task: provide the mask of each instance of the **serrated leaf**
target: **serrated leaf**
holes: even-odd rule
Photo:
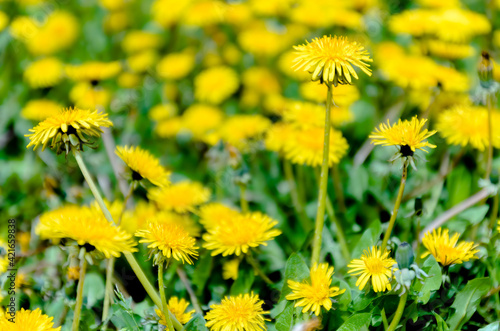
[[[442,317],[433,311],[434,312],[432,312],[436,319],[437,326],[437,330],[440,331],[449,331],[449,327],[448,326]]]
[[[279,301],[284,300],[286,296],[292,292],[287,283],[290,279],[299,282],[309,277],[309,269],[303,259],[300,255],[296,253],[292,253],[288,259],[286,264],[284,282]]]
[[[87,302],[87,307],[93,307],[98,301],[103,299],[105,294],[105,283],[103,278],[100,274],[96,273],[86,273],[85,277],[83,289],[83,295]]]
[[[382,230],[381,228],[381,224],[379,220],[374,220],[364,232],[352,252],[352,258],[359,258],[362,254],[365,249],[368,249],[376,244],[380,236]]]
[[[371,313],[358,313],[360,314],[355,314],[348,318],[341,326],[337,331],[355,331],[368,330],[368,327],[371,320]]]
[[[294,321],[294,302],[292,301],[287,301],[285,308],[277,317],[276,320],[275,328],[279,331],[289,331],[293,325]]]
[[[442,280],[442,276],[441,267],[431,254],[424,262],[422,268],[423,271],[426,272],[429,277],[424,277],[423,284],[417,279],[414,280],[414,287],[415,291],[419,292],[418,297],[419,295],[418,301],[424,304],[427,304],[431,296],[431,292],[439,289],[441,285]]]
[[[482,296],[486,294],[490,288],[490,279],[487,277],[470,280],[462,290],[458,292],[454,301],[451,307],[455,309],[454,314],[447,320],[451,330],[460,330],[463,325],[470,319],[475,312]]]
[[[199,314],[194,314],[190,321],[183,328],[187,331],[208,331],[208,329],[205,324],[206,324],[206,322],[203,317]]]

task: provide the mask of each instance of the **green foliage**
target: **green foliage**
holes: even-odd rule
[[[353,315],[347,319],[337,331],[363,331],[368,330],[368,327],[371,320],[371,313],[359,313]]]

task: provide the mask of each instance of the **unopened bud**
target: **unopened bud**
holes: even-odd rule
[[[481,86],[484,88],[490,88],[493,84],[494,83],[493,76],[493,64],[491,60],[490,54],[486,51],[481,52],[481,58],[480,62],[478,66],[478,73],[480,81]]]
[[[408,243],[404,242],[399,245],[399,246],[396,252],[396,259],[398,266],[399,270],[405,269],[409,269],[414,260],[414,255],[412,247]]]

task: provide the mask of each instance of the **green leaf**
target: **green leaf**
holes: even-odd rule
[[[347,193],[354,197],[359,201],[363,201],[363,196],[368,187],[368,181],[369,177],[367,171],[364,167],[351,167],[348,171],[348,175],[349,181],[348,179]]]
[[[237,279],[233,284],[231,287],[230,291],[230,295],[232,296],[236,296],[240,294],[243,294],[250,293],[252,285],[254,281],[255,277],[254,271],[243,268],[240,268]]]
[[[414,287],[415,291],[419,292],[418,297],[418,301],[424,304],[428,304],[431,294],[431,292],[439,289],[441,285],[442,279],[441,267],[432,255],[431,255],[424,261],[422,269],[430,277],[424,277],[423,284],[416,278],[414,282]]]
[[[353,315],[350,318],[345,321],[337,331],[355,331],[368,330],[368,327],[371,320],[371,313],[361,313]]]
[[[303,259],[300,255],[296,253],[292,253],[288,259],[286,264],[284,282],[279,301],[285,300],[286,296],[292,292],[287,283],[290,279],[299,282],[309,277],[309,269]]]
[[[193,274],[192,281],[193,285],[195,285],[197,290],[197,294],[200,296],[202,293],[206,283],[211,274],[213,266],[213,258],[210,254],[210,251],[206,251],[205,254],[201,255],[200,258],[196,264],[195,270]]]
[[[190,321],[183,328],[187,331],[208,331],[208,329],[205,324],[206,324],[206,322],[203,317],[199,314],[194,314]]]
[[[432,312],[436,319],[437,325],[437,330],[440,331],[449,331],[449,329],[448,325],[447,325],[442,317],[433,311],[434,312]]]
[[[364,291],[360,291],[356,290],[354,293],[356,294],[353,297],[353,307],[354,311],[359,311],[364,309],[368,306],[375,300],[379,297],[373,292],[375,291],[370,291],[367,293]]]
[[[339,296],[338,296],[334,298],[337,302],[337,309],[344,311],[347,310],[352,298],[351,289],[347,282],[338,278],[334,277],[333,280],[333,284],[334,286],[338,286],[341,290],[345,289],[345,292]]]
[[[292,301],[288,301],[285,308],[282,313],[281,313],[277,316],[276,321],[275,328],[279,331],[289,331],[293,325],[294,321],[294,302]]]
[[[125,299],[122,293],[117,289],[115,289],[116,297],[117,295],[118,302],[110,306],[110,314],[108,318],[118,329],[133,330],[140,330],[143,329],[139,327],[141,319],[139,315],[133,313],[131,306],[132,298]]]
[[[463,289],[457,294],[454,302],[451,307],[455,309],[455,313],[447,320],[451,330],[460,330],[465,323],[470,319],[475,312],[482,296],[484,296],[488,291],[490,287],[490,281],[488,277],[483,278],[479,278],[469,281]]]
[[[497,321],[477,330],[478,331],[496,331],[500,330],[500,322]]]
[[[103,299],[105,294],[105,285],[103,277],[97,273],[87,273],[85,276],[83,291],[83,295],[87,302],[87,307],[93,307],[98,301]]]
[[[379,220],[374,220],[364,232],[360,239],[356,245],[352,252],[352,258],[359,258],[365,249],[367,249],[375,245],[379,238],[382,230],[381,228],[381,224]]]
[[[468,209],[457,215],[458,218],[465,220],[471,224],[475,225],[484,220],[485,216],[489,209],[489,205],[484,205],[480,206],[474,207]]]

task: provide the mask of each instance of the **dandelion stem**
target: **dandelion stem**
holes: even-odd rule
[[[274,285],[274,281],[273,283],[262,270],[255,259],[253,257],[250,251],[246,256],[248,262],[262,279],[269,285]]]
[[[404,161],[402,175],[398,194],[392,214],[389,223],[388,227],[384,236],[381,248],[381,251],[384,252],[386,247],[396,220],[402,199],[406,182],[407,176],[408,161],[407,159]]]
[[[326,104],[325,125],[324,130],[323,157],[319,182],[319,188],[318,205],[316,218],[311,261],[311,265],[319,263],[322,239],[322,234],[324,223],[324,218],[326,201],[328,177],[329,153],[329,149],[331,125],[330,121],[331,111],[331,106],[333,102],[332,91],[332,87],[331,83],[327,83],[328,88]]]
[[[338,203],[340,213],[343,215],[346,213],[346,209],[344,196],[339,173],[339,168],[337,163],[335,163],[332,168],[332,173],[335,192]]]
[[[80,318],[83,300],[83,292],[84,282],[87,264],[87,261],[85,256],[86,252],[83,246],[80,251],[80,269],[79,280],[77,289],[77,293],[75,309],[73,317],[72,330],[74,331],[78,331],[79,329]]]
[[[161,308],[166,319],[167,324],[168,328],[169,331],[174,331],[174,329],[171,318],[170,317],[170,313],[168,309],[165,292],[166,291],[166,287],[164,284],[163,268],[164,269],[163,261],[161,261],[158,266],[158,280],[159,290],[161,298]],[[168,267],[168,261],[166,267],[167,269]]]
[[[403,314],[405,307],[408,295],[408,291],[406,291],[401,297],[394,317],[387,331],[395,331]]]
[[[76,160],[85,179],[105,217],[110,223],[115,224],[115,223],[100,194],[79,152],[75,150],[74,155]],[[161,307],[161,301],[158,294],[147,278],[139,264],[137,262],[134,256],[129,252],[123,252],[124,255],[135,274],[154,303],[159,307]],[[182,330],[183,328],[181,324],[177,320],[174,315],[170,313],[170,316],[175,326],[176,330]]]
[[[388,321],[386,316],[385,309],[386,308],[382,308],[381,313],[382,321],[384,326],[384,330],[387,330],[389,327]]]
[[[485,179],[489,179],[490,177],[491,172],[492,168],[493,150],[492,135],[492,97],[491,93],[488,93],[487,98],[488,120],[488,153],[486,169]]]
[[[304,206],[300,200],[299,195],[297,190],[297,186],[293,172],[292,165],[289,160],[284,160],[283,167],[286,178],[290,188],[290,193],[292,200],[293,205],[298,217],[304,231],[308,232],[310,230],[310,226],[309,221],[306,216]]]
[[[492,211],[490,216],[489,229],[493,231],[494,234],[494,230],[495,224],[497,220],[499,205],[499,196],[500,192],[494,196]]]
[[[104,322],[103,328],[101,329],[104,329],[107,324],[106,320],[109,312],[109,308],[113,294],[113,273],[114,269],[115,259],[116,258],[112,257],[111,258],[107,260],[106,273],[105,297],[104,299],[103,306],[103,310],[102,319]]]
[[[183,283],[189,295],[194,308],[196,312],[197,313],[201,316],[203,316],[204,315],[200,305],[197,297],[196,296],[189,280],[187,277],[186,272],[180,267],[177,268],[177,273],[179,277]]]
[[[243,213],[247,213],[249,211],[248,202],[246,199],[245,195],[246,191],[246,185],[242,184],[240,184],[240,205]]]

